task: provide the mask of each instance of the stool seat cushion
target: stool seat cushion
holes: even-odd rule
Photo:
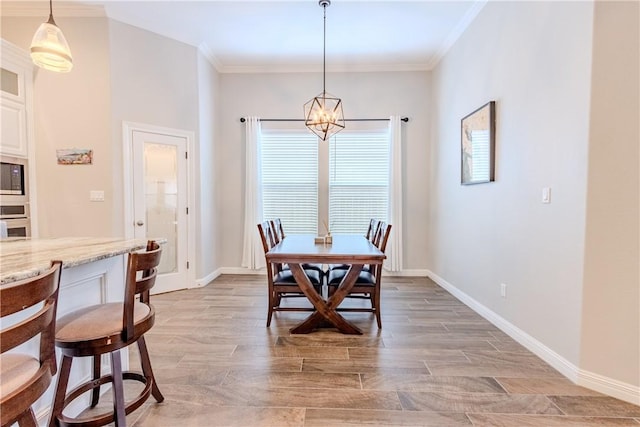
[[[38,359],[30,355],[17,353],[5,353],[0,356],[0,398],[4,398],[5,396],[18,389],[37,373],[40,367],[40,363]]]
[[[111,303],[96,305],[80,309],[65,316],[57,321],[56,334],[56,341],[74,342],[79,341],[88,341],[114,335],[123,331],[123,303],[119,303]],[[134,307],[134,323],[138,323],[148,316],[151,310],[147,305],[139,302],[135,302]]]

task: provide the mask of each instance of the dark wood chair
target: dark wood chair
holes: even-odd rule
[[[271,233],[271,237],[273,244],[278,244],[285,236],[280,218],[276,218],[276,219],[269,221]],[[326,273],[322,264],[304,263],[302,265],[305,270],[317,270],[323,278]],[[278,264],[279,271],[288,269],[287,265]]]
[[[338,308],[338,311],[357,311],[372,312],[375,314],[378,326],[381,330],[380,297],[382,269],[382,264],[371,266],[366,270],[360,272],[356,283],[349,293],[348,297],[369,299],[371,302],[371,308]],[[329,271],[327,277],[328,295],[332,296],[347,273],[349,269],[334,269]],[[386,248],[392,225],[381,222],[380,229],[377,234],[375,244],[384,253]]]
[[[57,369],[54,344],[56,316],[60,277],[61,262],[55,261],[50,269],[38,276],[0,286],[0,317],[2,318],[0,334],[0,375],[2,379],[0,387],[0,422],[2,427],[9,426],[17,422],[20,427],[34,427],[38,425],[31,406],[48,388]],[[28,341],[40,334],[39,355],[26,354],[11,350]],[[7,322],[6,317],[37,305],[41,307],[37,311],[26,316],[18,322]]]
[[[376,243],[376,239],[379,243],[381,230],[380,225],[381,227],[382,222],[374,218],[371,218],[369,224],[365,237],[370,241],[378,246]],[[333,264],[328,266],[328,268],[325,274],[328,275],[331,270],[348,270],[351,266],[347,264]],[[363,268],[363,271],[370,271],[370,266],[366,264]]]
[[[314,307],[304,306],[290,306],[282,307],[280,304],[283,297],[303,297],[306,302],[306,297],[299,288],[291,271],[287,269],[278,270],[274,264],[266,261],[268,287],[269,306],[266,326],[269,327],[271,322],[272,316],[274,311],[313,311]],[[273,233],[269,220],[257,225],[260,235],[266,260],[266,254],[273,246]],[[320,295],[322,290],[323,277],[321,273],[314,269],[304,269],[305,272],[316,290]]]
[[[62,361],[48,427],[59,426],[100,426],[113,423],[117,426],[126,426],[125,416],[141,406],[151,394],[157,402],[162,402],[164,398],[158,387],[153,373],[144,335],[153,326],[155,319],[155,310],[149,301],[151,288],[154,286],[162,251],[159,245],[154,241],[149,241],[145,252],[129,254],[125,283],[124,301],[90,306],[71,313],[58,320],[55,344],[62,352]],[[91,407],[97,405],[100,394],[100,386],[112,382],[114,411],[80,418],[70,418],[63,414],[63,409],[75,399],[88,391],[92,392]],[[66,393],[73,357],[88,357],[93,359],[93,379],[80,385],[68,393]],[[122,372],[120,351],[135,343],[138,345],[143,372]],[[143,383],[144,387],[138,396],[125,403],[123,380],[134,380]],[[109,354],[111,361],[111,374],[101,375],[101,358],[102,354]]]
[[[371,218],[368,229],[365,236],[368,240],[373,241],[374,238],[379,231],[380,229],[380,221],[374,218]]]

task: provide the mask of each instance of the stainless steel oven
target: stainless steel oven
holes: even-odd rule
[[[7,233],[7,237],[31,237],[31,232],[28,175],[28,163],[27,159],[8,156],[0,156],[0,220],[6,224]]]
[[[27,159],[7,156],[0,156],[0,196],[3,201],[22,202],[26,203],[28,200],[28,170]]]

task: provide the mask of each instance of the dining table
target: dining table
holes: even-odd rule
[[[306,334],[318,329],[328,323],[343,333],[361,335],[362,331],[356,326],[349,322],[338,312],[338,308],[355,284],[361,271],[365,265],[381,265],[386,257],[384,253],[372,243],[364,235],[333,235],[330,243],[321,242],[317,243],[314,235],[289,234],[266,253],[266,262],[288,264],[299,288],[315,308],[311,315],[289,330],[293,334]],[[307,263],[331,265],[336,264],[346,264],[350,266],[348,271],[334,293],[326,300],[314,288],[311,282],[305,273],[302,265]]]

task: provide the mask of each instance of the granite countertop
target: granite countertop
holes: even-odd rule
[[[0,241],[0,285],[35,276],[49,268],[52,260],[61,260],[64,268],[68,268],[133,251],[146,248],[147,239],[97,238],[89,238],[71,237],[67,238],[35,239],[23,238],[9,239]],[[159,243],[163,243],[165,239],[158,239]]]

